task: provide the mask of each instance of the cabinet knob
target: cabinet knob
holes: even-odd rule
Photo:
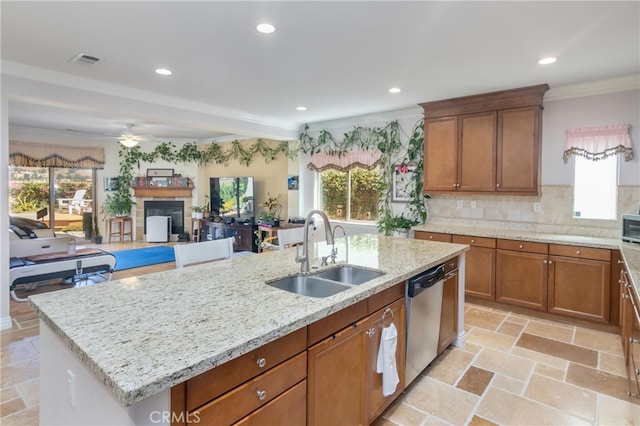
[[[453,186],[454,188],[458,185],[454,183],[452,186]]]
[[[261,368],[265,367],[266,363],[266,359],[262,357],[256,361],[257,365]]]
[[[430,235],[429,238],[432,239],[434,238],[433,235]]]
[[[500,184],[498,183],[497,182],[496,187],[500,187]]]
[[[267,395],[265,390],[259,390],[256,392],[258,399],[263,400],[265,399]]]
[[[629,295],[628,295],[624,293],[621,295],[622,299],[628,299],[630,298]]]
[[[580,249],[579,251],[578,249],[576,252],[577,255],[580,255],[581,253]]]
[[[371,328],[366,331],[367,336],[371,337],[372,336],[375,334],[376,330],[375,328]]]
[[[549,261],[548,263],[551,264],[554,262],[550,260]]]
[[[519,249],[523,249],[523,245],[521,243],[519,246]]]
[[[471,241],[471,243],[475,243],[475,239],[471,239],[470,243]]]
[[[622,264],[625,263],[621,260],[618,260],[617,262],[618,264]]]
[[[543,263],[546,264],[549,262],[545,259],[544,261],[543,259]]]

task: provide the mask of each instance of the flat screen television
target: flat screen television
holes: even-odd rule
[[[254,181],[253,177],[210,177],[210,190],[211,210],[212,214],[227,219],[233,218],[235,222],[254,222],[255,213],[254,206]]]

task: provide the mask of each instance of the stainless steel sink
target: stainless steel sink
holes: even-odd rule
[[[304,275],[297,275],[293,276],[290,276],[266,283],[268,285],[297,294],[312,297],[320,298],[330,296],[345,290],[349,288],[349,286],[340,284],[326,279],[321,279],[314,276]]]
[[[383,272],[349,265],[345,265],[321,271],[314,274],[312,276],[352,285],[359,285],[386,274]]]

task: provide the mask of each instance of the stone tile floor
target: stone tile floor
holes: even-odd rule
[[[640,405],[626,397],[627,387],[619,335],[612,334],[474,305],[467,303],[465,311],[466,343],[460,348],[450,347],[437,359],[423,373],[384,414],[375,426],[400,425],[557,425],[580,424],[603,425],[640,425]],[[0,332],[0,375],[1,379],[0,406],[0,424],[5,425],[37,425],[39,400],[38,321],[27,303],[12,305],[14,328]]]

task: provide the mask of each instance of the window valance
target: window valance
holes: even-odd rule
[[[325,153],[318,153],[311,156],[307,167],[312,170],[321,171],[329,169],[333,169],[343,171],[347,171],[353,168],[358,167],[370,170],[376,168],[380,162],[381,152],[376,150],[364,151],[354,150],[338,155],[333,155]]]
[[[572,129],[566,131],[567,136],[565,144],[565,149],[563,157],[566,163],[570,155],[575,155],[581,156],[594,161],[606,158],[618,154],[623,153],[626,161],[633,159],[633,153],[629,131],[631,125],[625,124],[623,125],[618,125]]]
[[[85,147],[31,143],[27,142],[10,141],[9,146],[9,164],[18,166],[41,167],[91,168],[100,169],[104,168],[105,160],[104,148],[94,147]]]

